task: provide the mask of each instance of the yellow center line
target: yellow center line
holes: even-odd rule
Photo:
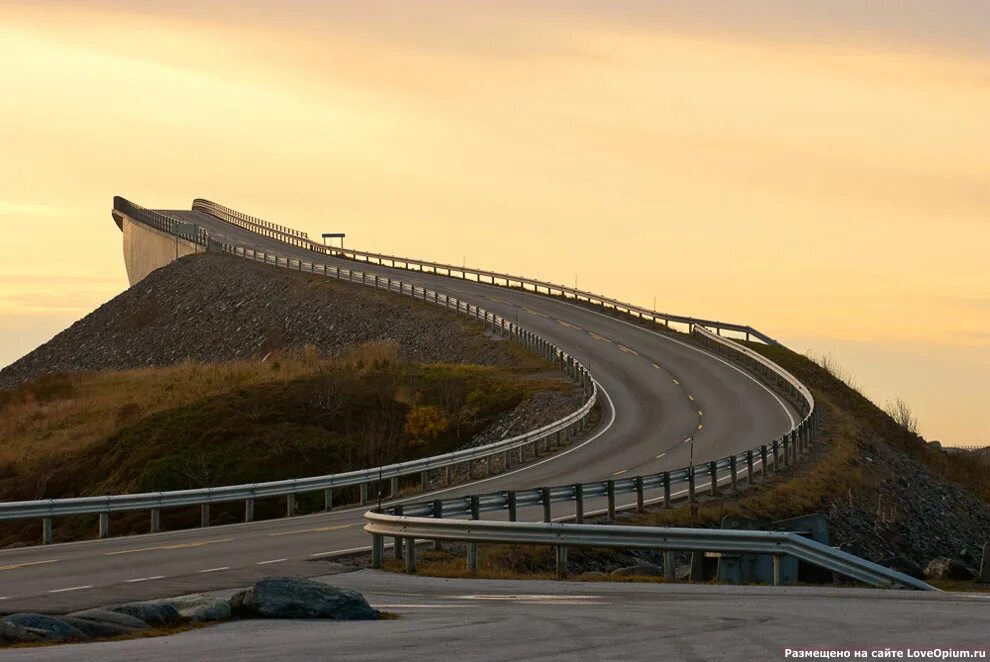
[[[609,343],[613,342],[607,338],[593,332],[589,332],[589,333],[594,339],[605,342]]]
[[[549,318],[549,316],[540,312],[527,308],[523,307],[525,308],[522,309],[531,314],[546,318]]]
[[[325,532],[348,528],[355,526],[355,524],[349,524],[345,525],[328,526],[316,528],[287,531],[268,534],[271,536],[281,536],[301,533],[320,532]]]
[[[136,548],[106,553],[105,555],[110,556],[152,551],[172,550],[198,547],[215,544],[233,541],[233,538],[222,539],[189,543],[166,545],[152,547]]]
[[[621,475],[627,472],[628,471],[624,469],[615,472],[611,475],[616,476]]]
[[[58,561],[58,559],[50,559],[52,560],[47,560],[27,562],[17,564],[13,564],[4,566],[0,566],[0,571],[8,570],[12,570],[24,567],[53,563]]]
[[[568,328],[580,331],[583,330],[579,327],[569,323],[562,320],[556,320],[560,325],[565,327]]]
[[[632,354],[638,356],[639,354],[638,352],[621,344],[618,344],[619,348],[624,352]]]

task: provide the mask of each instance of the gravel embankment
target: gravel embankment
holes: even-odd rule
[[[402,358],[413,361],[511,365],[514,356],[507,344],[485,337],[469,326],[468,320],[440,308],[364,287],[215,255],[201,255],[182,259],[157,271],[0,372],[0,389],[6,389],[48,373],[68,373],[168,365],[190,359],[208,363],[263,356],[270,351],[313,345],[322,355],[335,356],[352,345],[374,340],[397,340]]]

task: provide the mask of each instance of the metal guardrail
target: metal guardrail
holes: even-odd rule
[[[554,363],[583,389],[586,398],[581,407],[567,416],[536,430],[486,445],[430,457],[345,473],[289,480],[169,492],[101,496],[0,503],[0,521],[41,517],[43,521],[43,545],[53,541],[53,517],[83,514],[100,514],[99,537],[109,536],[109,513],[151,509],[151,531],[158,531],[161,508],[201,505],[202,511],[201,525],[209,525],[209,504],[244,500],[246,521],[253,520],[255,498],[283,496],[287,498],[286,515],[294,515],[296,494],[323,491],[327,511],[333,506],[333,489],[360,486],[360,503],[368,503],[369,486],[388,479],[393,497],[398,495],[398,478],[419,475],[425,488],[429,471],[444,469],[449,484],[453,467],[467,463],[470,476],[474,463],[482,460],[490,470],[496,455],[507,468],[513,460],[523,462],[526,449],[536,456],[584,430],[597,401],[598,387],[583,364],[545,339],[494,313],[442,293],[396,279],[367,272],[308,262],[256,249],[209,241],[210,249],[279,267],[311,273],[386,290],[444,307],[477,320],[502,337],[518,343]],[[138,206],[118,197],[114,208],[119,214],[134,211],[140,221],[151,217],[159,228],[168,232],[169,224],[160,222],[164,215],[144,216]]]
[[[205,229],[177,220],[159,212],[147,209],[118,196],[114,196],[113,214],[120,227],[119,215],[122,214],[151,227],[203,246],[207,246],[209,242],[209,234]]]
[[[284,241],[293,245],[308,247],[315,242],[310,241],[306,232],[269,222],[237,211],[210,201],[198,198],[193,201],[192,210],[203,212],[230,223],[257,233]]]
[[[927,583],[791,532],[572,524],[527,522],[473,521],[401,516],[370,512],[365,514],[365,530],[372,535],[373,566],[381,567],[384,551],[384,536],[392,536],[405,542],[406,571],[416,572],[416,540],[469,542],[468,561],[471,571],[477,570],[477,543],[550,545],[556,547],[557,575],[562,578],[567,576],[567,548],[572,547],[599,547],[665,550],[665,574],[672,579],[673,551],[701,551],[725,553],[748,553],[772,555],[774,560],[774,585],[781,584],[781,559],[786,555],[867,584],[888,588],[898,586],[923,590],[936,590]]]
[[[632,316],[640,320],[646,320],[669,327],[671,323],[683,324],[689,328],[698,325],[713,329],[718,332],[729,331],[743,334],[746,340],[754,338],[768,344],[780,344],[776,340],[750,326],[714,320],[658,312],[605,296],[554,283],[496,272],[371,252],[325,246],[312,240],[275,234],[264,235],[309,250],[356,261],[363,261],[393,268],[423,272],[427,267],[431,273],[452,277],[455,273],[465,280],[470,274],[480,284],[486,278],[489,285],[521,289],[531,288],[534,293],[558,296],[585,302]],[[205,199],[195,199],[193,209],[205,212],[223,220],[234,223],[248,219],[255,224],[264,224],[275,227],[282,227],[259,220]]]

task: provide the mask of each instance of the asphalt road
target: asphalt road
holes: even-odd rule
[[[603,390],[602,424],[562,453],[482,481],[441,491],[443,496],[563,484],[686,467],[692,444],[695,463],[746,450],[790,430],[798,415],[776,395],[738,367],[679,340],[565,301],[451,278],[367,265],[365,271],[393,276],[454,295],[507,317],[553,341],[588,365]],[[0,613],[27,610],[57,612],[128,599],[148,598],[199,590],[240,586],[257,576],[272,574],[322,574],[320,562],[337,552],[367,546],[371,542],[361,529],[362,507],[329,513],[229,526],[0,551]],[[233,243],[314,259],[313,253],[262,238],[198,212],[175,212],[183,220],[199,223]],[[520,511],[520,518],[539,519],[537,511]],[[351,269],[354,262],[325,260]]]
[[[278,621],[238,621],[167,637],[4,651],[4,660],[140,660],[150,662],[180,659],[243,660],[301,660],[324,659],[400,660],[456,659],[461,660],[754,660],[785,659],[785,648],[805,650],[964,649],[987,650],[990,625],[990,595],[793,587],[768,588],[700,585],[481,580],[447,580],[364,571],[327,577],[320,580],[361,591],[372,605],[398,615],[399,619],[374,622]]]

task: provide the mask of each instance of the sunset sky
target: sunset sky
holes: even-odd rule
[[[226,2],[0,0],[0,366],[13,361],[127,287],[119,232],[108,214],[115,193],[150,207],[187,207],[197,195],[309,232],[345,231],[351,247],[469,264],[571,284],[662,310],[751,324],[799,351],[829,352],[876,402],[901,396],[913,406],[925,436],[951,444],[990,444],[990,4],[985,0],[774,0],[468,2],[449,0]]]

